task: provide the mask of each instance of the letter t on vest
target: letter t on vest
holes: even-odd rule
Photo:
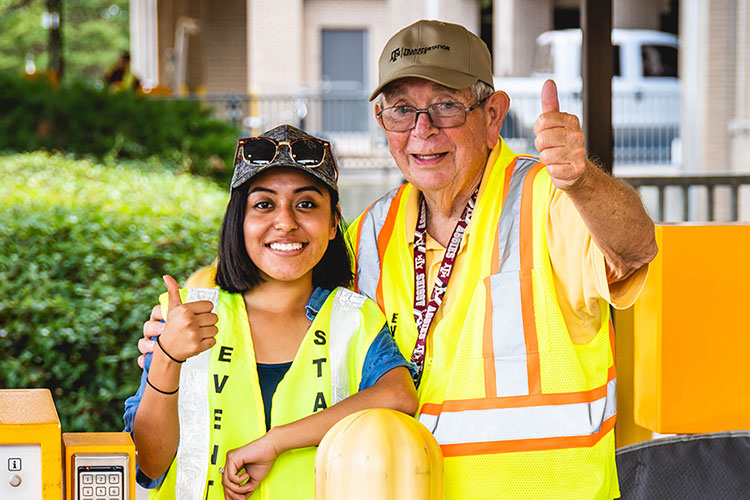
[[[318,378],[322,377],[322,364],[326,362],[327,358],[321,358],[317,359],[313,359],[312,361],[317,367],[317,376]]]

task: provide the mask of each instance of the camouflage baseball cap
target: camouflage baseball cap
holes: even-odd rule
[[[306,172],[320,180],[334,192],[338,193],[337,182],[338,174],[336,160],[329,142],[313,136],[290,125],[281,125],[265,132],[259,136],[239,139],[234,161],[234,171],[231,183],[232,191],[260,173],[272,168],[279,167],[295,168]]]
[[[414,77],[427,79],[454,89],[470,88],[478,79],[494,88],[491,56],[485,43],[463,26],[434,20],[420,20],[398,32],[387,42],[379,59],[379,84],[369,97],[372,102],[386,85],[401,78]]]

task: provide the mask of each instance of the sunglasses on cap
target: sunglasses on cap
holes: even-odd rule
[[[277,158],[280,146],[285,146],[289,148],[292,161],[296,164],[308,168],[315,168],[321,165],[325,160],[326,150],[330,148],[330,143],[316,138],[303,138],[290,141],[280,141],[267,137],[252,137],[241,139],[238,144],[238,155],[241,155],[244,161],[252,165],[261,166],[272,163]]]

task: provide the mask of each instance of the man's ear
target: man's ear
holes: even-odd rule
[[[487,129],[487,138],[486,136],[487,145],[490,149],[494,147],[498,140],[499,133],[504,119],[509,109],[510,103],[510,97],[503,91],[496,91],[488,98],[484,105]]]
[[[377,101],[374,105],[374,112],[378,125],[385,131],[384,127],[383,129],[382,121],[378,118],[378,114],[379,114],[381,110],[380,106],[378,102]]]

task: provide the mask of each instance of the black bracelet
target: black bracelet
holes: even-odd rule
[[[179,360],[170,355],[163,347],[160,342],[159,337],[158,335],[156,338],[156,342],[159,347],[164,354],[173,361],[177,363],[181,364],[185,362],[185,360]]]
[[[148,378],[148,376],[146,381],[148,385],[156,391],[162,394],[167,395],[172,395],[177,393],[179,389],[179,385],[174,391],[169,392],[161,390],[152,384]]]

